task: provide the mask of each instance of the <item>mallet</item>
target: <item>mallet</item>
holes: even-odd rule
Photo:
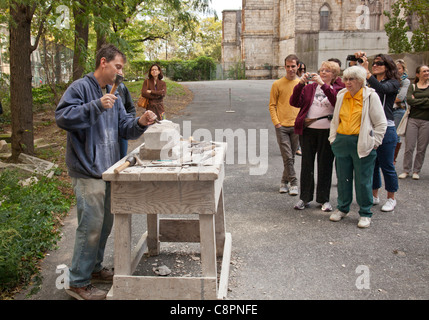
[[[115,82],[114,83],[110,92],[110,94],[114,94],[117,89],[117,88],[123,80],[124,79],[122,75],[118,74],[116,74]]]
[[[129,156],[124,163],[118,167],[114,169],[114,173],[117,174],[128,167],[133,166],[136,164],[137,160],[138,159],[134,156]]]

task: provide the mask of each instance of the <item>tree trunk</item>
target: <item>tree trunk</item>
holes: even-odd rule
[[[32,51],[31,42],[31,21],[33,16],[31,7],[29,6],[15,4],[10,6],[11,21],[10,26],[10,69],[11,73],[10,88],[10,104],[12,123],[12,137],[11,141],[12,155],[12,161],[16,162],[20,153],[34,154],[33,114],[32,89],[32,76],[30,55]]]
[[[74,45],[73,68],[73,81],[81,78],[83,74],[86,58],[86,52],[88,47],[89,29],[88,19],[86,9],[86,0],[81,0],[78,2],[82,5],[78,7],[74,7],[73,11],[75,23],[75,41]]]

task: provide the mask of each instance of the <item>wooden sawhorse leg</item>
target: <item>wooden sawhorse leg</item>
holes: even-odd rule
[[[148,252],[150,256],[156,256],[160,254],[160,249],[159,228],[159,219],[158,214],[147,214],[147,224],[148,236],[147,240]]]

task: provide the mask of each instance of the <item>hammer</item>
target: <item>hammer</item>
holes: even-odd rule
[[[134,166],[136,164],[137,160],[138,159],[134,156],[129,156],[124,163],[118,167],[114,169],[115,174],[117,174],[123,170],[130,166]]]
[[[122,75],[118,74],[116,74],[115,81],[110,92],[110,94],[114,94],[117,88],[123,80],[124,79]]]

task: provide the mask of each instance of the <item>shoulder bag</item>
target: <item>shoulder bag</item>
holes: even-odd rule
[[[149,101],[150,100],[144,97],[140,94],[140,96],[137,103],[138,107],[145,108],[147,108]]]
[[[406,111],[403,116],[396,130],[398,136],[403,137],[405,136],[408,120],[409,115],[410,111],[410,106],[406,106]],[[415,90],[415,84],[413,84],[413,90]]]

